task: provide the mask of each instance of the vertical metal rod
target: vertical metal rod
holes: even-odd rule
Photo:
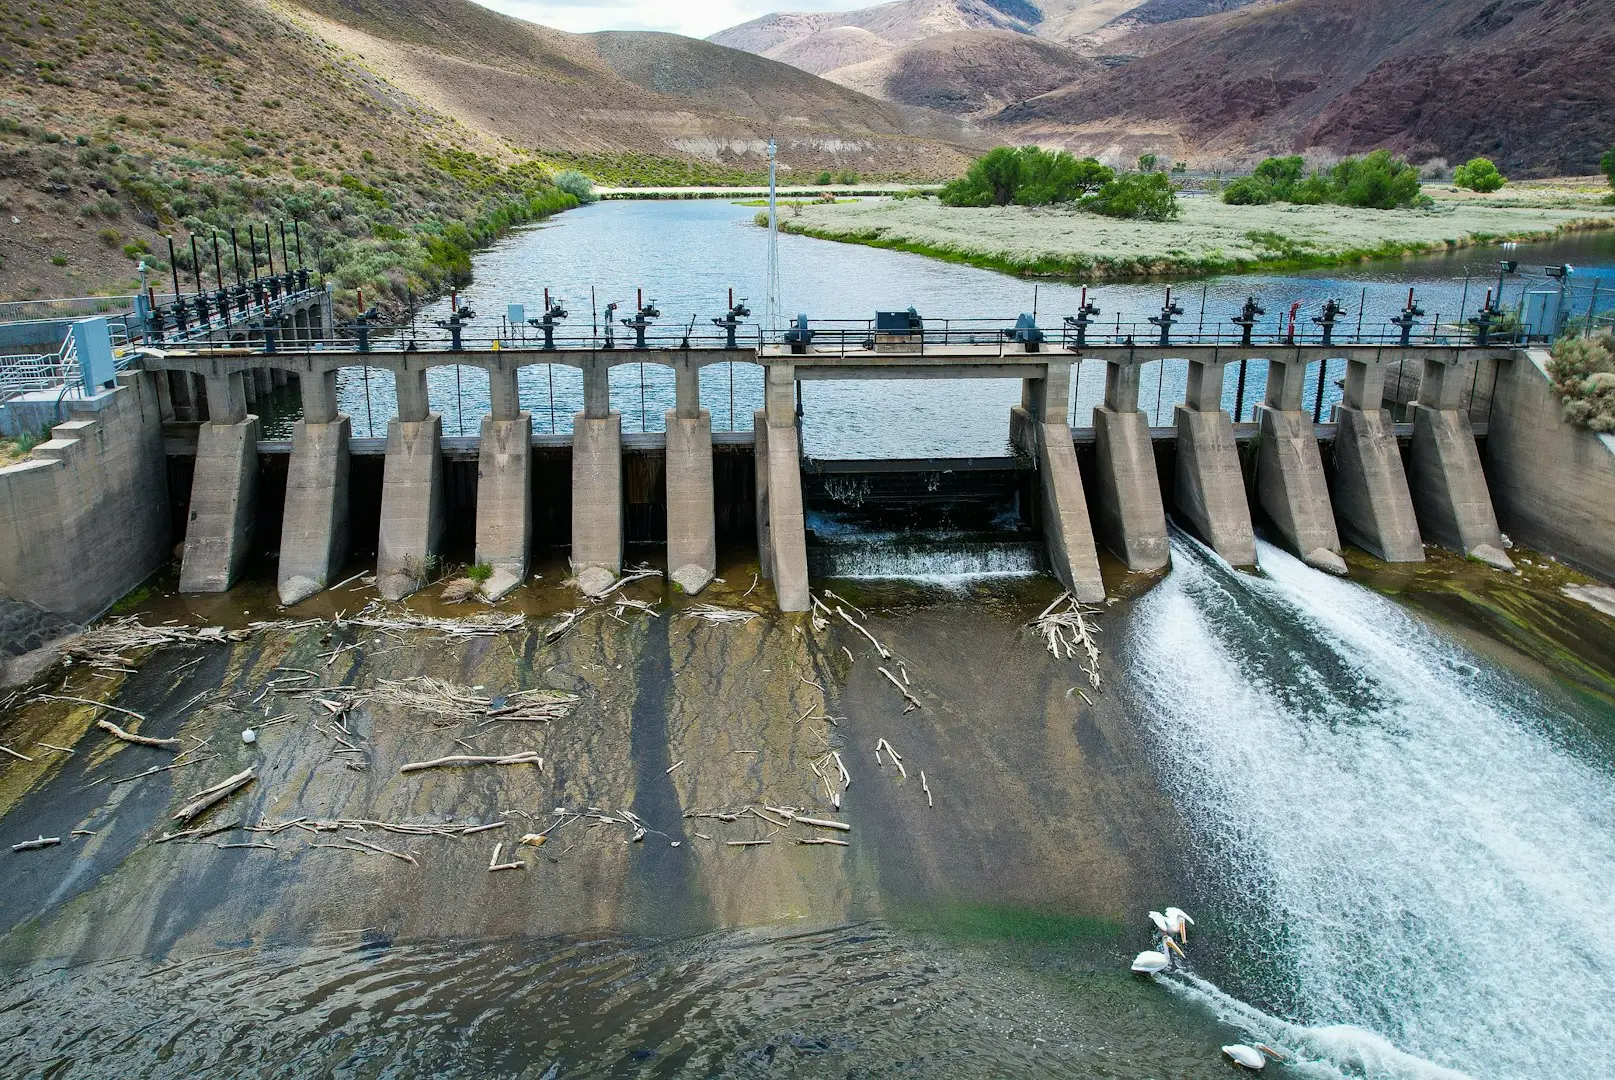
[[[728,365],[729,369],[729,431],[735,431],[735,404],[734,381],[734,362],[731,358]]]
[[[231,226],[230,235],[232,247],[232,255],[233,267],[236,279],[236,283],[239,287],[244,281],[241,270],[237,237],[235,228]]]
[[[171,270],[176,302],[180,300],[180,287],[172,235],[166,238],[167,240]]]
[[[645,386],[645,367],[642,360],[639,364],[639,376],[641,395],[641,429],[643,434],[647,429],[646,389]]]
[[[455,364],[457,404],[457,431],[460,436],[464,436],[464,421],[463,394],[461,382],[461,365]]]
[[[299,222],[294,219],[294,237],[298,264],[300,268],[304,266],[303,254],[301,248],[300,231]]]
[[[222,273],[222,261],[220,253],[218,232],[214,231],[212,235],[214,257],[217,283],[220,290],[224,289],[225,285]]]
[[[365,392],[367,437],[374,437],[374,427],[368,364],[361,367]]]
[[[1243,407],[1246,384],[1248,358],[1241,357],[1239,371],[1237,380],[1236,399],[1234,415],[1234,422],[1242,422]]]
[[[1467,303],[1467,294],[1470,282],[1470,270],[1466,268],[1460,304],[1460,311],[1458,315],[1458,322],[1461,330],[1463,325],[1464,315]]]
[[[202,270],[198,254],[195,234],[191,233],[190,238],[193,274],[196,280],[197,290],[200,294],[204,289],[202,278]]]
[[[1437,337],[1437,333],[1439,326],[1440,316],[1438,312],[1432,322],[1432,327],[1430,339],[1430,344],[1435,344]]]
[[[284,219],[278,222],[279,227],[283,258],[283,269],[289,272],[291,268],[287,244],[285,225]]]
[[[273,259],[273,246],[271,234],[266,220],[265,225],[266,253],[268,273],[272,278],[275,274]]]
[[[1324,389],[1327,375],[1328,359],[1320,359],[1319,373],[1315,393],[1315,398],[1313,414],[1313,424],[1320,423]]]
[[[1159,424],[1159,419],[1166,360],[1163,357],[1158,363],[1158,375],[1157,400],[1152,418],[1152,423]]]
[[[1208,283],[1203,283],[1202,290],[1202,295],[1200,305],[1199,322],[1197,330],[1197,340],[1203,335]]]
[[[256,244],[256,237],[255,226],[249,223],[249,237],[251,248],[252,270],[252,276],[255,280],[258,276],[258,254]]]
[[[550,421],[550,434],[556,434],[556,426],[553,379],[554,364],[546,364],[548,380],[549,411]]]
[[[1356,337],[1359,343],[1361,343],[1362,329],[1367,289],[1365,285],[1361,292],[1358,310],[1356,333]]]

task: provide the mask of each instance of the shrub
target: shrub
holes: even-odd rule
[[[493,567],[489,562],[483,561],[470,566],[464,576],[479,585],[488,581],[492,577]]]
[[[1074,201],[1094,192],[1115,176],[1114,172],[1093,158],[1078,159],[1064,151],[1047,151],[1034,146],[1016,148],[1004,146],[995,148],[974,162],[966,174],[945,186],[939,196],[943,203],[950,206],[1041,205]]]
[[[1496,191],[1506,184],[1506,179],[1491,160],[1483,157],[1477,157],[1458,167],[1454,174],[1453,181],[1455,186],[1485,193]]]
[[[1563,401],[1563,416],[1567,422],[1602,433],[1615,432],[1615,335],[1606,333],[1593,337],[1562,339],[1554,345],[1547,371]]]
[[[1319,168],[1303,180],[1306,164],[1300,155],[1268,158],[1258,165],[1251,177],[1230,183],[1223,193],[1223,202],[1235,205],[1260,205],[1277,201],[1306,205],[1329,203],[1365,208],[1393,209],[1418,205],[1428,201],[1420,192],[1418,170],[1404,161],[1392,158],[1388,151],[1377,150],[1361,158],[1348,157],[1335,164],[1327,173]]]
[[[1179,212],[1174,190],[1167,175],[1159,173],[1136,173],[1117,176],[1100,187],[1097,193],[1084,199],[1081,204],[1083,209],[1115,218],[1156,221],[1166,221],[1177,217]]]
[[[848,169],[843,169],[837,176],[837,182],[842,185],[855,185],[859,183],[860,178],[858,172]]]
[[[1151,172],[1155,170],[1158,162],[1158,156],[1153,153],[1146,153],[1140,155],[1137,160],[1137,169],[1141,172]]]
[[[820,185],[827,185],[832,183],[832,173],[828,170],[821,170],[816,177],[816,183]]]
[[[1600,160],[1600,169],[1606,176],[1611,187],[1615,189],[1615,147],[1604,153]]]
[[[580,204],[589,204],[598,200],[592,180],[578,170],[568,169],[557,174],[553,181],[556,188],[576,198]]]
[[[1265,205],[1275,201],[1275,196],[1270,186],[1263,183],[1254,177],[1247,177],[1229,183],[1222,193],[1222,202],[1231,205]]]

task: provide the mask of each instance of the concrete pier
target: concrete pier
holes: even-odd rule
[[[1052,572],[1080,600],[1099,603],[1105,596],[1088,509],[1067,415],[1070,381],[1070,362],[1050,361],[1042,377],[1023,378],[1023,403],[1011,410],[1011,441],[1037,462],[1044,533]]]
[[[351,424],[349,418],[336,412],[335,371],[303,380],[300,387],[305,418],[294,425],[276,583],[282,605],[293,605],[325,589],[345,561],[348,547],[348,503]]]
[[[623,493],[621,415],[609,409],[608,366],[599,358],[584,365],[584,411],[575,415],[572,451],[572,527],[571,566],[586,592],[598,592],[612,583],[599,574],[585,576],[587,571],[604,571],[614,579],[621,572],[625,540]]]
[[[1300,408],[1307,362],[1297,359],[1270,359],[1266,398],[1258,407],[1260,442],[1258,453],[1256,486],[1259,504],[1273,524],[1283,543],[1310,565],[1332,573],[1345,574],[1346,567],[1339,553],[1340,545],[1312,421]]]
[[[699,369],[687,358],[675,368],[676,408],[665,415],[666,441],[667,563],[669,578],[688,594],[698,594],[716,573],[716,528],[711,417],[699,403]]]
[[[1178,441],[1174,489],[1176,511],[1189,529],[1226,561],[1239,568],[1256,566],[1255,541],[1244,480],[1230,417],[1221,407],[1225,361],[1215,357],[1189,361],[1186,403],[1175,408],[1175,421]]]
[[[765,408],[755,415],[760,438],[757,449],[759,479],[758,496],[759,518],[766,516],[766,571],[774,583],[778,605],[784,611],[807,611],[810,603],[806,550],[805,519],[802,495],[799,437],[795,419],[795,382],[793,365],[777,364],[767,368],[765,388]],[[760,548],[765,541],[760,528]]]
[[[397,371],[396,380],[399,416],[389,421],[377,553],[377,589],[385,599],[399,600],[426,585],[439,553],[444,528],[441,447],[441,416],[427,412],[426,373],[423,369]]]
[[[224,592],[232,586],[243,568],[250,550],[257,471],[258,418],[247,414],[244,381],[240,373],[205,379],[211,421],[200,426],[180,580],[181,592]]]
[[[1456,355],[1442,354],[1426,357],[1418,400],[1412,405],[1413,433],[1410,458],[1412,500],[1422,534],[1432,542],[1506,570],[1513,570],[1513,562],[1503,550],[1501,535],[1468,416],[1458,406],[1463,381]]]
[[[1139,409],[1139,365],[1130,359],[1108,360],[1104,403],[1093,410],[1097,457],[1098,507],[1093,526],[1099,540],[1134,571],[1153,571],[1169,565],[1169,547],[1161,491],[1146,419]]]
[[[1399,448],[1390,417],[1382,408],[1385,369],[1378,359],[1353,359],[1348,361],[1344,398],[1336,413],[1337,431],[1334,447],[1335,483],[1333,502],[1339,533],[1345,540],[1388,562],[1423,562],[1423,546]]]
[[[519,411],[515,367],[490,371],[491,414],[482,420],[479,450],[474,562],[490,564],[493,573],[481,587],[483,594],[491,600],[501,599],[525,579],[529,563],[532,531],[531,450],[532,423],[530,414]]]

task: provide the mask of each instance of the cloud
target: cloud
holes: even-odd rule
[[[704,38],[729,27],[780,10],[803,11],[849,10],[870,5],[870,0],[692,0],[592,0],[476,0],[492,10],[577,34],[605,30],[654,30]]]

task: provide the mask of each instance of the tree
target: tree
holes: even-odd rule
[[[1158,162],[1158,156],[1153,153],[1146,153],[1139,156],[1137,160],[1137,167],[1140,172],[1151,172],[1155,170]]]
[[[553,182],[556,188],[574,196],[580,204],[586,205],[597,201],[598,196],[595,192],[592,180],[584,174],[576,170],[564,170],[556,175]]]
[[[1506,179],[1491,160],[1484,157],[1475,157],[1455,170],[1453,182],[1456,186],[1484,193],[1494,192],[1504,186]]]
[[[996,147],[974,162],[966,174],[945,186],[938,198],[949,206],[1042,205],[1074,201],[1097,190],[1114,177],[1114,171],[1092,158],[1077,159],[1066,151],[1047,151],[1035,146],[1017,147]]]
[[[1179,210],[1172,184],[1166,175],[1159,173],[1135,173],[1119,175],[1105,184],[1094,194],[1084,199],[1081,204],[1083,209],[1115,218],[1156,221],[1166,221],[1177,217]]]
[[[1606,176],[1612,188],[1615,188],[1615,147],[1603,153],[1599,166]]]

